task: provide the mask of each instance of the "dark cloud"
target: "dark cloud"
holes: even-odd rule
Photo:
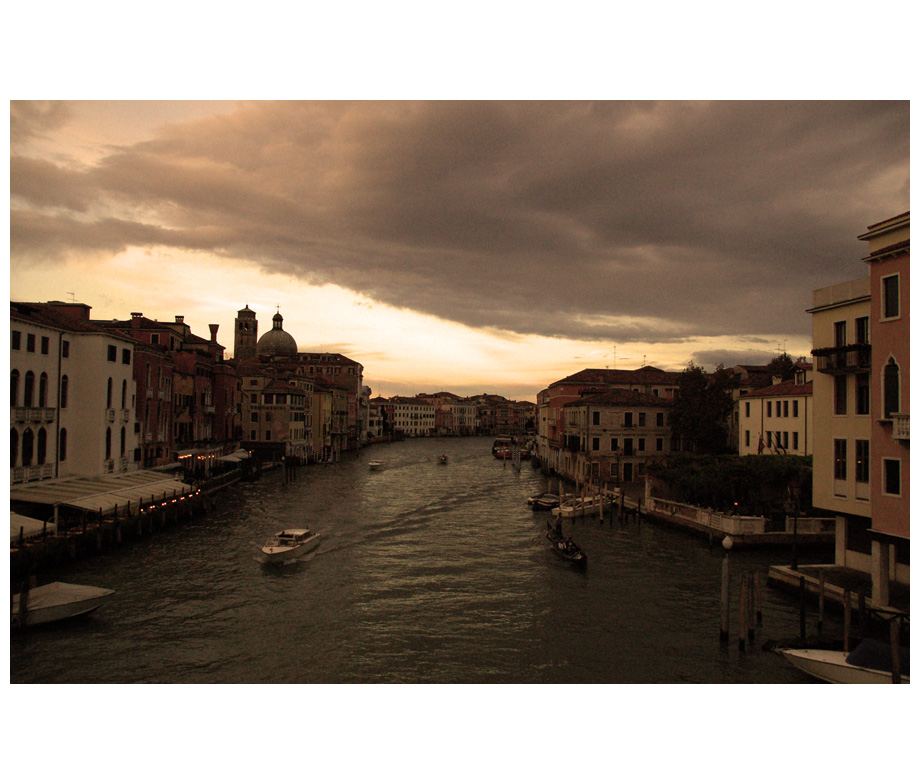
[[[244,103],[228,114],[160,128],[153,139],[116,150],[81,170],[18,155],[11,160],[11,242],[14,262],[154,244],[244,258],[269,270],[298,276],[312,283],[334,283],[376,299],[471,325],[562,337],[613,340],[678,341],[700,336],[747,334],[808,334],[811,290],[861,275],[859,234],[867,225],[909,209],[909,102],[600,102],[374,102]],[[61,121],[67,110],[26,105],[11,126],[11,140],[18,151],[37,128]]]

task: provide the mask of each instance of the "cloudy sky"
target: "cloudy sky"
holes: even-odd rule
[[[201,336],[213,321],[230,353],[235,312],[248,303],[266,330],[277,307],[301,349],[340,351],[364,364],[367,383],[379,394],[426,391],[493,392],[528,399],[552,381],[584,367],[639,367],[643,362],[667,369],[768,360],[781,348],[796,356],[809,353],[811,290],[865,274],[858,235],[867,225],[909,209],[909,104],[905,102],[358,101],[308,102],[38,102],[11,103],[11,297],[30,300],[73,299],[91,304],[95,318],[124,318],[133,310],[164,320],[181,313]]]

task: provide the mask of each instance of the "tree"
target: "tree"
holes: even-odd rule
[[[784,353],[776,357],[767,365],[767,370],[772,377],[779,376],[783,382],[794,378],[795,374],[795,364],[788,354]]]
[[[691,362],[681,375],[671,410],[671,426],[672,434],[680,437],[685,449],[700,454],[721,454],[730,450],[729,439],[728,418],[733,409],[733,401],[730,391],[731,375],[720,365],[711,376]]]

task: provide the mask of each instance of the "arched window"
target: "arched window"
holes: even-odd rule
[[[113,380],[110,376],[107,383],[107,400],[106,409],[112,409],[113,391]]]
[[[47,398],[48,378],[47,374],[43,372],[40,377],[39,384],[38,407],[43,408],[47,406]]]
[[[66,428],[62,428],[59,435],[59,457],[60,461],[65,461],[67,457],[67,432]]]
[[[24,387],[23,405],[26,407],[32,407],[33,403],[34,387],[34,374],[32,371],[28,371],[25,376]]]
[[[121,408],[126,410],[127,406],[127,400],[126,396],[127,390],[127,381],[123,380],[122,384],[121,397]]]
[[[11,407],[15,407],[18,406],[18,398],[20,374],[18,370],[11,370],[10,403]]]
[[[24,432],[22,438],[22,444],[21,463],[23,467],[31,466],[33,457],[34,445],[34,435],[31,429],[27,428]]]
[[[44,465],[46,460],[47,448],[47,434],[46,429],[43,427],[38,430],[37,447],[37,459],[36,461],[37,465]]]
[[[106,428],[105,445],[105,459],[107,460],[111,459],[112,436],[111,432],[111,428]]]
[[[10,434],[11,460],[11,468],[15,467],[17,463],[19,448],[19,436],[18,432],[15,428],[11,428]]]
[[[884,419],[890,419],[892,414],[900,412],[900,390],[899,367],[893,358],[890,358],[884,369],[883,382],[883,403],[884,407],[883,416]]]
[[[60,399],[60,408],[67,408],[68,403],[69,385],[69,380],[67,375],[64,375],[61,380]]]
[[[120,456],[124,458],[126,451],[126,432],[125,427],[122,427],[120,434]]]

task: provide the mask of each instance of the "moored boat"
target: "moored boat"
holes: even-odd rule
[[[588,497],[573,498],[562,501],[558,506],[552,510],[553,514],[558,517],[568,518],[577,517],[582,517],[596,512],[601,502],[599,497],[595,496]]]
[[[890,649],[881,644],[866,639],[850,653],[835,650],[783,648],[778,651],[793,665],[810,676],[829,683],[876,684],[892,684],[892,678]],[[910,684],[909,662],[904,661],[900,676],[900,683]]]
[[[319,544],[320,534],[314,534],[307,528],[300,529],[284,529],[268,539],[266,544],[260,549],[267,563],[275,563],[284,562],[298,558],[314,550]]]
[[[550,510],[559,506],[560,502],[559,496],[555,494],[546,492],[531,496],[528,500],[528,504],[532,506],[535,511],[546,510]]]
[[[555,527],[548,523],[546,537],[550,541],[554,554],[562,560],[570,564],[575,567],[582,568],[587,566],[587,556],[584,552],[570,537],[566,537],[562,534],[561,523],[557,523]]]
[[[24,608],[22,605],[21,594],[14,594],[11,599],[11,626],[31,626],[78,617],[95,611],[114,591],[110,589],[59,582],[54,582],[28,590]]]
[[[383,462],[379,460],[370,460],[368,464],[370,470],[378,470],[383,467]]]

